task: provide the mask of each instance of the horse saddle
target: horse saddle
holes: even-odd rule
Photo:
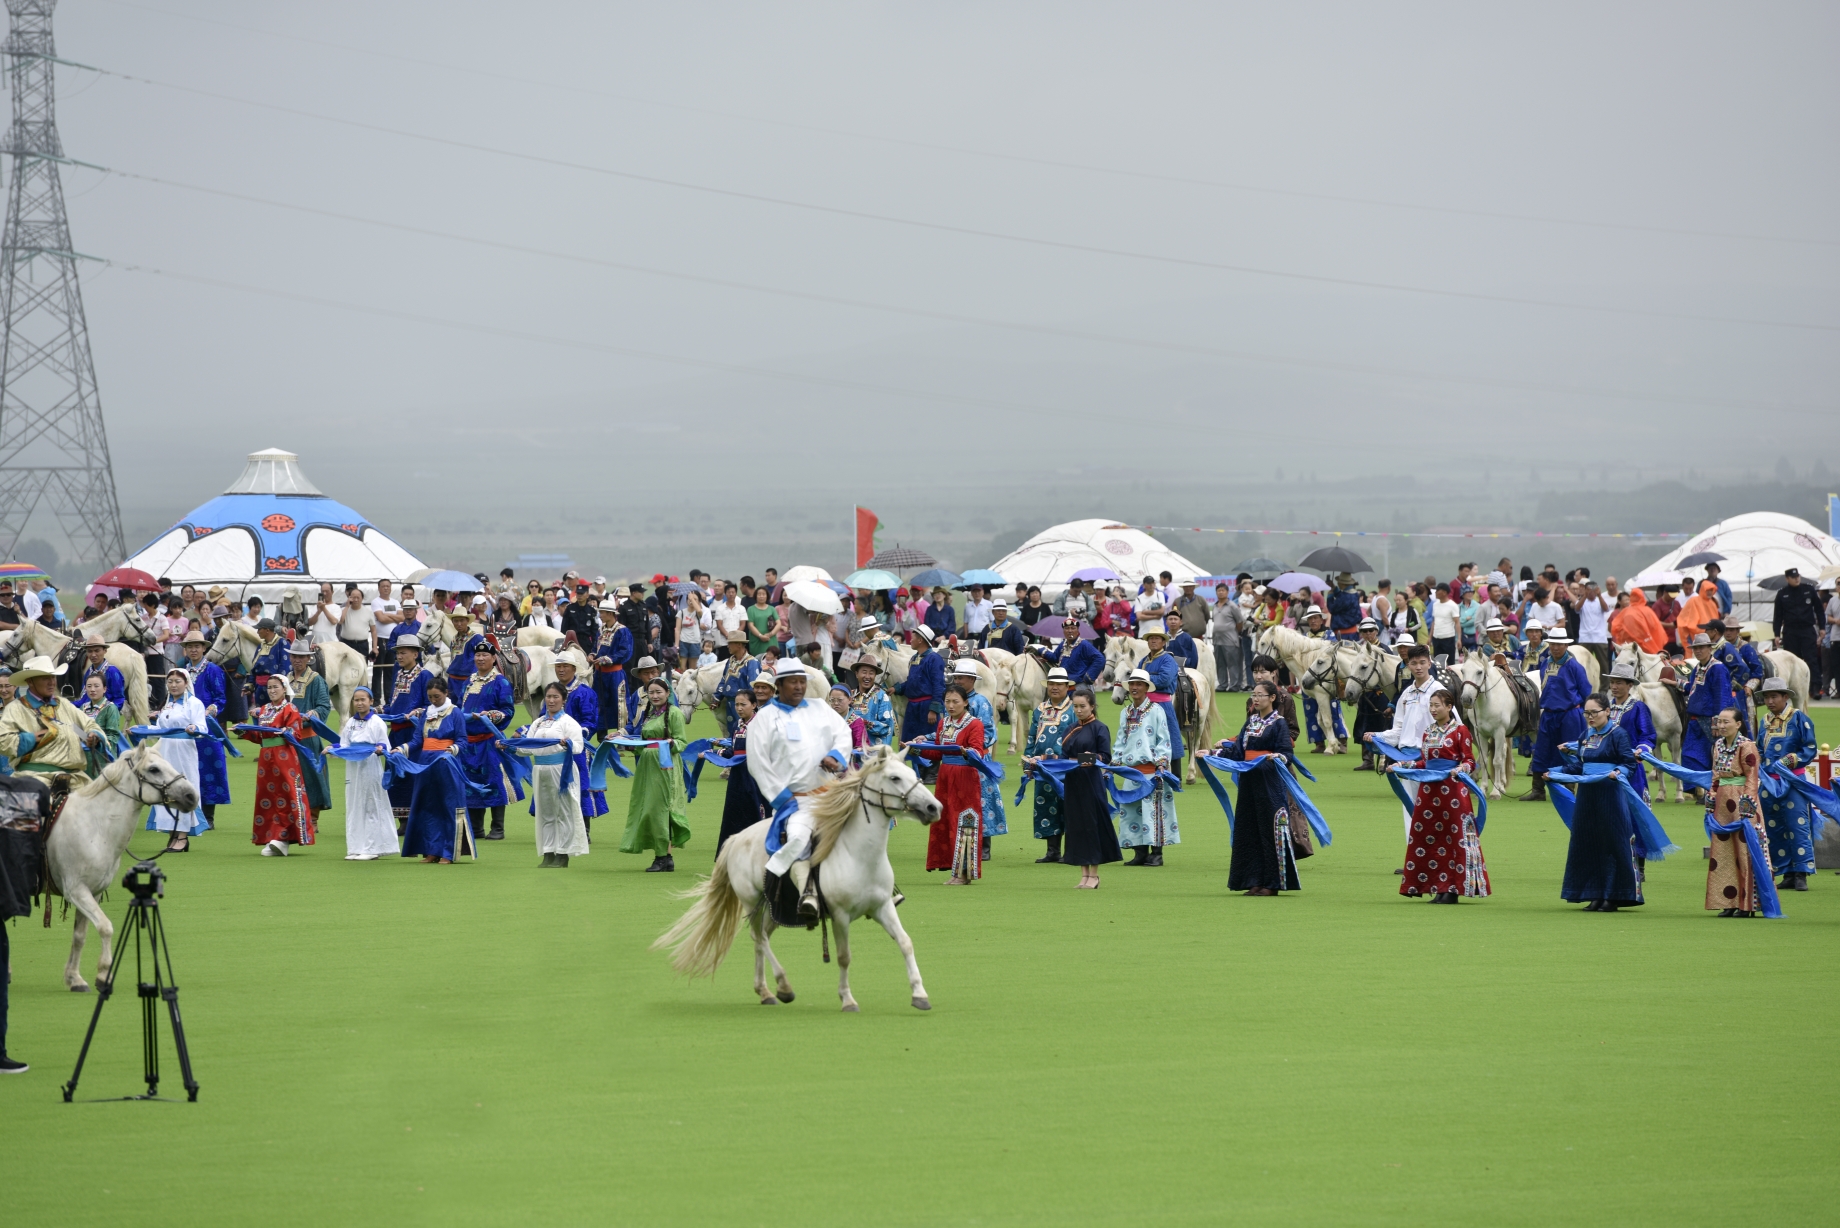
[[[802,928],[808,930],[817,928],[819,921],[828,916],[828,905],[824,898],[820,880],[821,865],[814,863],[810,866],[810,882],[818,890],[819,918],[807,918],[799,913],[800,891],[791,875],[780,876],[769,870],[764,872],[763,897],[767,904],[769,914],[777,925],[783,928]]]
[[[1517,702],[1517,717],[1514,736],[1532,735],[1537,732],[1540,715],[1538,690],[1532,680],[1522,673],[1510,669],[1503,671],[1509,682]]]
[[[1174,702],[1178,721],[1183,726],[1194,726],[1198,720],[1199,714],[1195,682],[1186,669],[1180,669],[1178,673]]]

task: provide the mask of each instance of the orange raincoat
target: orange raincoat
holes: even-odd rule
[[[1610,620],[1610,629],[1613,641],[1617,644],[1634,642],[1645,652],[1658,655],[1666,647],[1667,635],[1641,588],[1628,589],[1630,606],[1616,612]]]
[[[1690,650],[1693,636],[1701,631],[1705,623],[1720,618],[1720,608],[1717,587],[1711,580],[1701,581],[1699,592],[1685,602],[1676,621],[1679,643]]]

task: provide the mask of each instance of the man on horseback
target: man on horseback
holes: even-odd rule
[[[1027,651],[1027,634],[1022,625],[1010,618],[1010,608],[1006,602],[999,600],[992,605],[992,622],[988,631],[987,646],[999,648],[1019,657]]]
[[[1568,651],[1572,641],[1564,626],[1559,624],[1546,638],[1547,652],[1540,670],[1540,718],[1529,768],[1532,788],[1520,801],[1537,802],[1546,800],[1545,773],[1562,765],[1558,746],[1579,740],[1586,728],[1581,706],[1592,691],[1584,666]]]
[[[1199,649],[1193,638],[1187,631],[1183,614],[1172,610],[1163,618],[1168,632],[1167,650],[1180,661],[1184,669],[1199,669]]]
[[[1063,619],[1063,640],[1042,654],[1050,668],[1057,666],[1064,668],[1074,686],[1093,686],[1105,668],[1105,656],[1099,649],[1079,636],[1079,619],[1072,617]]]
[[[287,656],[287,642],[278,635],[276,625],[271,619],[263,618],[256,623],[258,646],[250,673],[254,684],[258,707],[266,693],[268,679],[273,676],[285,677],[292,671]]]
[[[1361,604],[1353,575],[1348,571],[1339,573],[1326,598],[1329,612],[1329,632],[1335,639],[1353,641],[1360,638],[1360,624],[1362,620]]]
[[[1368,735],[1391,727],[1391,706],[1383,683],[1391,680],[1375,675],[1371,685],[1364,686],[1357,700],[1353,740],[1361,744],[1361,761],[1353,771],[1375,771],[1374,754]],[[1379,643],[1380,623],[1372,617],[1364,617],[1357,625],[1358,643],[1364,646],[1361,651],[1376,655],[1383,653]]]
[[[1179,719],[1175,707],[1175,699],[1182,677],[1180,661],[1167,650],[1169,632],[1165,626],[1153,624],[1143,628],[1143,635],[1149,646],[1149,651],[1139,667],[1150,679],[1149,700],[1162,709],[1167,723],[1171,748],[1170,763],[1179,764],[1183,761],[1185,752]]]
[[[633,659],[634,641],[632,631],[619,620],[620,604],[610,597],[598,603],[599,628],[590,632],[583,627],[577,641],[583,651],[594,654],[593,687],[598,705],[597,726],[593,732],[604,738],[608,732],[621,727],[627,706],[627,667]],[[585,608],[586,598],[584,594],[571,609]],[[565,615],[565,630],[571,625]]]
[[[108,645],[99,633],[92,632],[85,636],[85,666],[82,677],[79,681],[79,689],[86,683],[91,675],[100,675],[103,679],[106,699],[125,712],[127,708],[125,681],[118,667],[107,663],[106,656]]]
[[[1318,700],[1306,693],[1303,697],[1304,718],[1307,737],[1317,754],[1326,752],[1326,733],[1322,724]],[[1326,625],[1326,615],[1320,607],[1311,604],[1302,615],[1300,632],[1308,638],[1334,644],[1336,640]],[[1348,737],[1338,697],[1330,696],[1330,720],[1335,736],[1343,742]]]
[[[748,728],[747,769],[773,812],[765,846],[770,854],[766,872],[781,877],[790,872],[800,894],[799,913],[815,921],[819,914],[816,888],[810,883],[809,857],[814,821],[801,801],[826,785],[828,776],[841,775],[849,766],[852,738],[849,726],[827,704],[806,701],[807,674],[798,660],[784,659],[775,665],[776,698],[758,713]]]
[[[1728,623],[1718,618],[1704,625],[1708,635],[1724,637],[1714,642],[1713,658],[1725,665],[1731,680],[1734,697],[1741,721],[1741,733],[1748,738],[1752,736],[1754,697],[1767,673],[1764,662],[1754,646],[1742,639],[1742,625],[1735,619]]]
[[[716,685],[710,707],[723,714],[723,728],[732,731],[736,721],[734,698],[739,693],[750,690],[754,679],[759,671],[759,664],[752,659],[748,652],[748,640],[745,633],[737,627],[727,633],[727,644],[730,655],[724,663],[721,675]]]
[[[14,770],[47,777],[68,773],[77,782],[86,783],[84,747],[101,746],[103,733],[98,725],[57,692],[57,680],[68,668],[54,665],[48,656],[31,657],[11,678],[17,688],[13,699],[0,714],[0,753],[12,762]]]

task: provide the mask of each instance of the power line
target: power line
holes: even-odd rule
[[[303,44],[513,83],[770,127],[986,159],[1148,181],[1363,206],[1550,225],[1687,237],[1840,248],[1840,240],[1617,222],[1392,200],[1346,194],[1315,192],[1250,183],[1146,171],[982,149],[783,120],[502,72],[258,28],[218,19],[174,12],[125,0],[103,0],[117,6]]]
[[[405,139],[685,191],[891,225],[1156,264],[1187,267],[1304,282],[1460,300],[1692,322],[1840,333],[1840,325],[1712,315],[1582,303],[1323,275],[1070,242],[872,212],[673,179],[396,128],[104,69],[91,69],[125,81]]]
[[[1258,362],[1351,374],[1410,379],[1484,387],[1636,401],[1825,414],[1833,412],[1830,406],[1799,405],[1711,397],[1663,394],[1481,376],[1467,376],[1378,365],[1267,354],[986,317],[776,287],[617,261],[583,254],[434,229],[116,169],[81,164],[110,176],[288,211],[485,248],[702,285],[971,326],[986,327],[1213,358]]]

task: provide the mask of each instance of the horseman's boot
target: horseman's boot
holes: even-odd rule
[[[1361,756],[1361,762],[1351,770],[1358,771],[1366,771],[1371,772],[1375,770],[1373,751],[1364,749]]]
[[[1061,852],[1062,836],[1051,836],[1046,839],[1046,855],[1041,858],[1036,859],[1036,864],[1057,863],[1061,862]]]
[[[1163,866],[1163,846],[1151,846],[1148,857],[1144,864],[1153,867]]]
[[[1125,864],[1129,866],[1143,866],[1149,864],[1148,855],[1150,846],[1131,846],[1134,854],[1133,859]]]
[[[1529,792],[1517,800],[1524,802],[1542,802],[1547,800],[1544,780],[1536,777],[1532,782],[1532,786]]]
[[[491,810],[491,821],[490,830],[480,838],[487,840],[504,840],[504,822],[505,806],[493,806]]]
[[[801,916],[816,921],[820,914],[816,885],[811,882],[810,862],[806,861],[794,862],[790,874],[799,892],[798,912]]]

